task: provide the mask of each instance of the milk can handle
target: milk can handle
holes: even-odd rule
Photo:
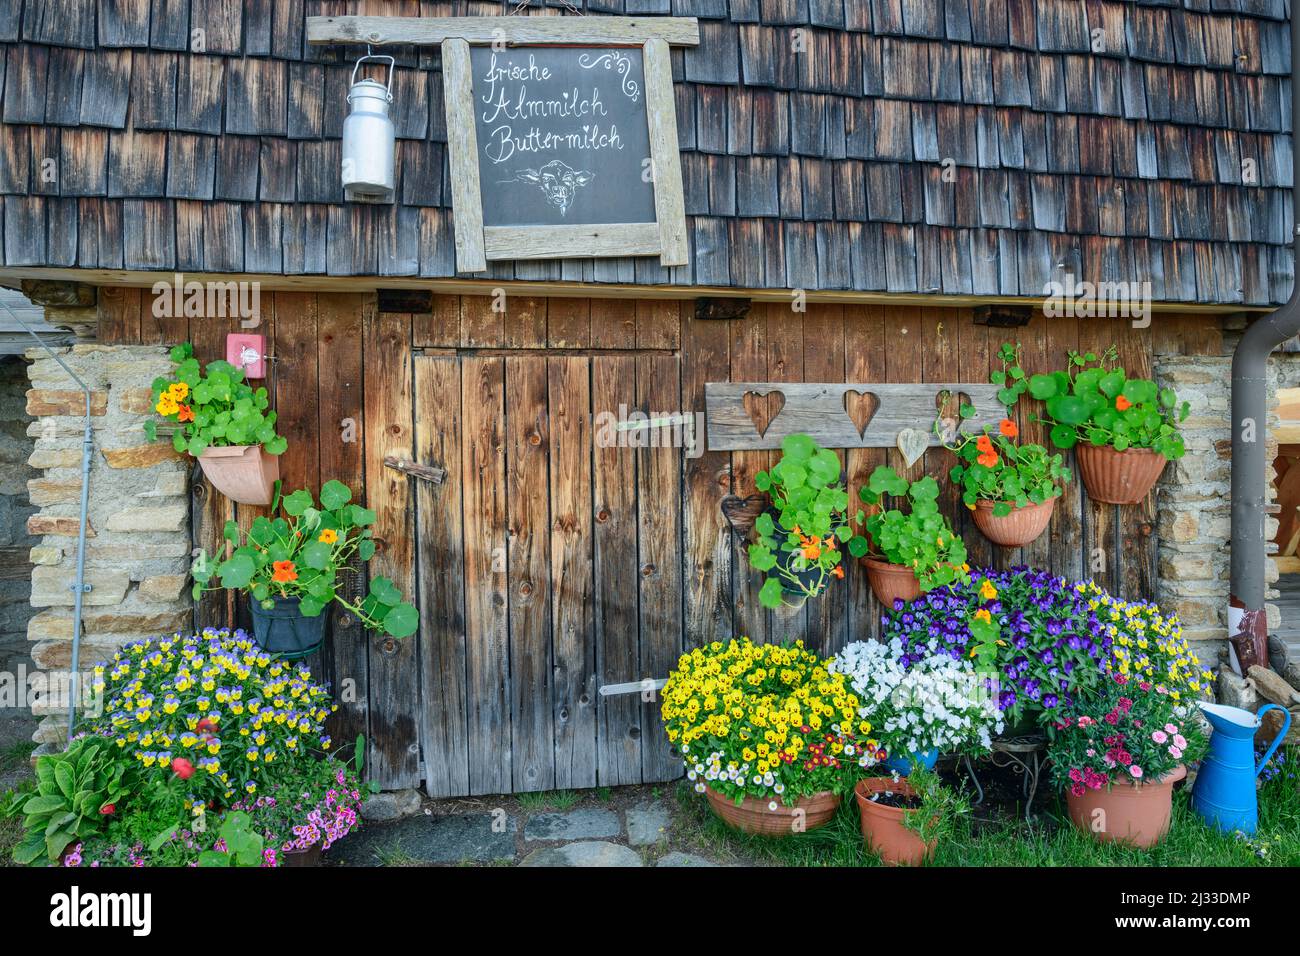
[[[1255,769],[1255,776],[1259,775],[1274,753],[1287,735],[1291,722],[1291,715],[1288,709],[1276,704],[1270,703],[1261,708],[1255,715],[1262,720],[1262,715],[1268,711],[1274,709],[1281,711],[1284,719],[1282,728],[1262,757]]]
[[[351,79],[351,85],[355,87],[357,72],[362,63],[368,61],[388,61],[388,77],[386,85],[387,99],[391,103],[393,98],[391,90],[395,65],[395,57],[387,55],[367,54],[358,59],[354,67]]]

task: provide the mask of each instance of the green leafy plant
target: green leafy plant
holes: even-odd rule
[[[265,842],[261,834],[254,830],[249,815],[241,810],[226,814],[219,831],[220,840],[225,849],[213,849],[204,851],[199,855],[198,864],[202,867],[257,867],[262,865]]]
[[[944,784],[936,772],[915,762],[906,779],[921,805],[904,811],[903,818],[904,826],[916,833],[926,844],[950,841],[956,836],[959,823],[971,814],[971,804],[965,795]]]
[[[933,477],[925,476],[912,483],[900,476],[891,467],[882,466],[875,469],[859,492],[861,502],[878,509],[868,516],[862,509],[857,512],[857,522],[865,528],[866,536],[856,535],[848,543],[849,552],[856,557],[871,554],[880,556],[889,563],[911,568],[924,591],[955,582],[964,583],[969,580],[966,547],[938,506],[939,487]],[[907,500],[910,506],[908,512],[882,505],[886,496]]]
[[[783,457],[771,470],[757,472],[754,485],[761,491],[769,493],[776,516],[765,511],[754,523],[759,539],[747,549],[751,566],[768,575],[758,595],[764,607],[775,608],[784,604],[787,595],[795,595],[799,601],[820,593],[828,586],[830,577],[843,578],[841,545],[852,536],[846,520],[848,493],[840,479],[842,467],[839,457],[804,434],[788,435],[782,442]]]
[[[253,388],[245,380],[244,372],[224,360],[212,361],[202,370],[189,342],[171,348],[170,357],[178,365],[174,378],[157,377],[152,384],[152,402],[155,410],[166,421],[176,426],[171,436],[175,451],[198,457],[209,447],[260,445],[267,454],[278,455],[285,451],[288,442],[275,431],[276,411],[268,409],[269,401],[266,387]],[[145,435],[152,441],[157,439],[157,423],[151,419],[144,424]]]
[[[995,435],[987,425],[978,436],[959,433],[954,440],[944,444],[959,458],[959,463],[950,470],[950,479],[961,486],[963,503],[973,510],[980,500],[993,502],[993,515],[1000,517],[1010,514],[1013,507],[1020,508],[1044,502],[1060,495],[1062,486],[1072,480],[1072,471],[1064,466],[1061,454],[1051,454],[1044,446],[1033,443],[1018,445],[1019,429],[1013,419],[1003,418]],[[939,433],[939,419],[934,427]]]
[[[133,787],[128,778],[129,764],[115,760],[110,745],[93,738],[83,738],[73,743],[65,752],[43,755],[36,763],[36,792],[28,796],[21,807],[25,837],[12,854],[19,864],[32,864],[42,860],[57,861],[67,847],[96,833],[121,800],[133,791]]]
[[[278,490],[270,510],[284,512],[278,517],[257,516],[245,535],[234,520],[225,525],[224,536],[234,550],[224,561],[203,551],[192,564],[193,596],[197,600],[204,591],[227,587],[246,591],[266,609],[274,608],[274,598],[298,598],[301,614],[310,617],[319,616],[332,601],[356,615],[365,627],[399,638],[415,633],[419,620],[418,610],[403,598],[400,590],[388,577],[375,577],[370,583],[368,593],[358,601],[348,601],[340,575],[357,570],[353,562],[366,562],[376,553],[371,525],[377,520],[375,512],[352,502],[352,492],[345,484],[331,479],[322,486],[319,507],[311,493],[303,488],[281,499]]]
[[[1046,415],[1037,419],[1050,426],[1049,438],[1056,447],[1068,450],[1082,440],[1096,446],[1110,446],[1121,452],[1128,449],[1151,449],[1170,459],[1179,459],[1186,453],[1179,427],[1191,412],[1188,401],[1180,404],[1174,389],[1160,388],[1150,379],[1129,377],[1123,367],[1117,364],[1118,352],[1113,345],[1103,353],[1068,351],[1067,369],[1030,375],[1026,380],[1018,365],[1012,367],[1022,376],[1002,390],[1014,400],[1027,391],[1030,396],[1043,402]],[[1002,356],[1008,348],[1018,363],[1018,346],[1003,345]]]

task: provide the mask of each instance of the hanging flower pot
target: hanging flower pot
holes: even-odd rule
[[[251,601],[251,612],[255,640],[266,651],[292,658],[302,657],[316,650],[324,640],[328,616],[325,612],[311,617],[302,614],[298,598],[274,597],[275,607],[269,610],[262,607],[261,601]]]
[[[1070,819],[1080,831],[1091,835],[1100,842],[1119,842],[1146,848],[1156,845],[1164,839],[1170,827],[1173,785],[1186,776],[1186,766],[1180,765],[1157,780],[1135,781],[1126,776],[1115,775],[1107,786],[1096,789],[1084,788],[1082,794],[1067,789],[1067,805]]]
[[[859,781],[855,787],[855,796],[859,806],[861,831],[867,848],[878,855],[883,863],[890,865],[917,866],[933,853],[936,843],[925,843],[916,832],[906,826],[904,816],[908,809],[907,803],[920,803],[915,790],[903,779],[895,781],[892,777],[870,777]]]
[[[704,793],[713,811],[728,825],[748,833],[776,837],[787,836],[823,826],[833,818],[841,802],[840,796],[830,791],[824,791],[798,798],[793,805],[788,806],[777,800],[746,796],[739,804],[707,786]]]
[[[1076,447],[1078,467],[1090,499],[1097,502],[1122,505],[1136,504],[1143,500],[1160,476],[1167,460],[1165,455],[1148,448],[1129,448],[1121,452],[1108,445],[1099,446],[1081,442]]]
[[[214,488],[233,501],[251,505],[267,505],[271,503],[274,485],[279,478],[278,457],[267,453],[261,445],[243,445],[239,446],[208,447],[199,456],[200,467]]]
[[[860,562],[866,570],[870,586],[878,601],[886,608],[892,608],[896,599],[907,603],[919,597],[922,593],[920,583],[911,568],[864,556]]]
[[[1021,547],[1035,540],[1046,530],[1054,510],[1056,497],[1051,497],[1039,504],[1031,503],[1023,507],[1018,507],[1012,502],[1010,513],[1004,516],[994,515],[995,501],[977,500],[973,513],[974,522],[987,539],[996,544],[1006,547]]]

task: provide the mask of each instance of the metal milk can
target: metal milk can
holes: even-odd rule
[[[342,145],[342,179],[345,189],[354,195],[378,199],[391,199],[395,189],[395,128],[389,113],[392,96],[391,90],[395,61],[394,57],[367,54],[359,59],[354,67],[350,89],[347,98],[350,109],[343,126]],[[370,79],[357,80],[357,70],[367,60],[388,61],[388,79],[386,84]]]

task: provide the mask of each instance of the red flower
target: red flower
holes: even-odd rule
[[[216,724],[208,717],[204,717],[196,724],[196,731],[199,733],[207,733],[216,730]]]
[[[1018,434],[1018,428],[1015,422],[1008,419],[1003,419],[999,425],[1000,433],[1004,436],[1010,438],[1015,438]]]
[[[1115,404],[1116,409],[1121,412],[1125,411],[1132,406],[1131,402],[1121,394],[1116,397]]]
[[[100,807],[100,814],[105,816],[112,815],[115,811],[115,804],[110,803]]]
[[[194,774],[194,768],[191,762],[187,758],[174,758],[171,763],[172,768],[177,777],[183,780],[187,780]]]

